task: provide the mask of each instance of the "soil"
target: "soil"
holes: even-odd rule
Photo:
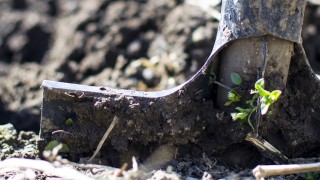
[[[0,135],[2,160],[11,157],[38,158],[38,153],[35,147],[36,135],[39,131],[40,123],[40,112],[42,97],[41,83],[45,79],[89,85],[140,90],[159,90],[174,87],[186,81],[202,66],[212,49],[218,25],[218,21],[202,9],[179,0],[173,1],[166,0],[152,1],[115,1],[99,0],[83,1],[79,2],[75,0],[50,0],[46,1],[26,0],[1,0],[0,5],[0,124],[12,123],[14,128],[8,124],[3,127],[9,136],[3,136],[2,129]],[[181,152],[186,156],[161,166],[171,167],[183,177],[190,177],[201,178],[207,171],[214,179],[226,177],[252,177],[251,168],[263,159],[255,148],[245,143],[228,144],[228,142],[213,142],[204,150],[188,144],[179,147]],[[264,126],[267,130],[271,127],[280,127],[272,132],[265,132],[261,129],[265,138],[291,157],[303,157],[307,158],[320,156],[318,146],[307,148],[296,152],[293,147],[310,142],[317,142],[320,135],[315,127],[319,127],[319,123],[306,115],[317,116],[312,111],[319,112],[319,103],[311,104],[314,108],[306,110],[305,113],[295,112],[311,99],[316,102],[319,84],[307,86],[302,89],[287,89],[282,101],[278,106],[290,110],[282,117],[276,117]],[[310,63],[315,72],[320,72],[320,30],[319,6],[308,4],[306,11],[303,32],[303,45]],[[291,68],[288,81],[291,87],[299,87],[306,82],[312,82],[313,76],[299,69]],[[306,118],[308,123],[302,125],[303,129],[295,131],[297,135],[292,135],[292,127],[299,126],[300,122],[284,123],[275,119]],[[211,148],[220,143],[226,144],[227,149],[223,149],[222,153],[216,152],[224,161],[209,154]],[[309,138],[296,141],[291,138],[299,136],[305,132],[310,133]],[[206,144],[214,134],[208,134],[201,143]],[[14,177],[17,173],[9,172],[1,177]],[[233,164],[239,156],[246,156],[246,160],[240,159],[238,164]],[[37,177],[42,179],[47,176],[37,171]],[[285,141],[295,143],[283,145]],[[282,177],[292,180],[293,176]],[[249,166],[242,162],[252,162]],[[296,60],[292,64],[300,64]],[[219,11],[219,6],[213,7]],[[247,156],[249,151],[253,156]],[[127,156],[131,158],[130,151]],[[232,137],[240,139],[244,137]]]

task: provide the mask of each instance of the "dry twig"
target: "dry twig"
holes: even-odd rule
[[[98,145],[96,150],[92,156],[88,161],[87,163],[91,162],[96,156],[100,150],[105,141],[114,127],[115,125],[118,121],[118,120],[117,116],[115,116],[109,127],[102,138]]]
[[[263,156],[265,156],[270,159],[277,164],[282,163],[288,163],[288,158],[272,145],[271,144],[260,137],[255,135],[251,133],[250,133],[246,135],[246,140],[250,142],[255,146],[256,146]]]
[[[301,164],[281,165],[260,165],[253,169],[253,175],[259,180],[263,180],[265,177],[283,175],[290,174],[294,174],[307,172],[320,171],[320,162],[318,163],[305,164]]]

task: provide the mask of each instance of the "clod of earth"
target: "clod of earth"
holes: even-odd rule
[[[0,159],[3,160],[7,158],[19,157],[22,158],[34,158],[38,157],[38,153],[36,145],[36,140],[37,142],[38,136],[33,132],[26,132],[22,131],[18,133],[15,129],[12,124],[6,124],[0,126]]]

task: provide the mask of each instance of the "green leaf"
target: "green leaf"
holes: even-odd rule
[[[51,151],[57,146],[60,144],[57,140],[52,140],[54,141],[49,142],[47,146],[46,145],[45,150],[50,151]],[[68,153],[69,151],[69,149],[67,145],[62,143],[62,147],[59,151],[59,152],[64,153]]]
[[[242,80],[239,74],[235,73],[231,73],[231,79],[232,83],[233,83],[239,86],[240,85],[242,84]]]
[[[68,118],[65,122],[66,125],[68,126],[72,126],[73,125],[73,121],[72,118]]]
[[[257,94],[259,92],[256,90],[252,90],[251,88],[250,93],[251,94]]]
[[[269,96],[270,99],[274,102],[276,102],[280,96],[282,92],[279,90],[275,90],[271,92]]]
[[[229,101],[225,103],[224,106],[230,106],[233,102],[234,101]]]
[[[59,142],[56,140],[52,140],[54,141],[49,142],[45,148],[45,150],[50,150],[51,152],[54,148],[55,147],[59,145]]]
[[[64,153],[68,153],[70,151],[68,146],[66,144],[62,143],[62,147],[59,152]]]
[[[271,93],[270,92],[264,89],[264,79],[262,78],[258,80],[255,84],[255,89],[258,90],[260,96],[267,96]]]
[[[246,118],[248,114],[249,113],[245,113],[239,112],[241,113],[231,113],[232,118],[234,121],[239,119],[242,120]]]
[[[231,100],[235,100],[233,99],[237,96],[231,91],[229,91],[228,94],[228,99]]]
[[[271,104],[272,103],[261,103],[261,107],[260,105],[261,109],[261,115],[265,115],[267,112]]]
[[[260,98],[260,103],[264,103],[267,104],[265,103],[270,102],[269,97],[270,96],[263,96],[261,97]]]
[[[240,95],[239,95],[233,90],[232,90],[228,92],[228,99],[234,102],[236,102],[240,101],[240,97],[241,99]]]
[[[246,109],[239,107],[234,108],[240,112],[247,113],[251,112],[251,109]]]
[[[261,78],[260,79],[256,81],[255,86],[256,89],[259,89],[256,87],[260,86],[258,87],[264,88],[264,80],[265,79]]]

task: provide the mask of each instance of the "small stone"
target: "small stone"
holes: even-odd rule
[[[192,42],[196,43],[206,39],[206,35],[205,37],[206,31],[205,33],[206,29],[204,27],[200,27],[196,29],[195,29],[192,34]]]

